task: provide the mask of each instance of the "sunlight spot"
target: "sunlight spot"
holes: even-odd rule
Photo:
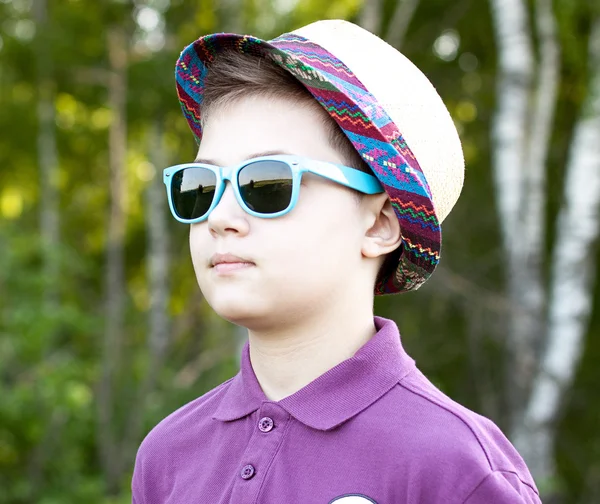
[[[21,192],[17,189],[13,187],[9,187],[4,189],[0,198],[0,211],[5,218],[12,219],[19,217],[21,215],[23,208],[23,198]]]
[[[444,31],[436,40],[433,46],[433,50],[437,57],[445,61],[451,61],[455,59],[460,43],[460,36],[456,30],[449,29]]]

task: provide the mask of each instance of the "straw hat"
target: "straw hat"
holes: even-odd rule
[[[432,274],[439,261],[441,246],[441,224],[456,203],[464,182],[464,159],[459,136],[449,112],[430,81],[415,65],[397,50],[371,32],[345,20],[321,20],[267,41],[248,35],[217,33],[201,37],[183,50],[176,64],[177,91],[182,110],[198,142],[202,136],[200,119],[207,66],[223,48],[234,48],[242,53],[269,58],[286,69],[300,81],[338,124],[379,180],[391,199],[402,230],[402,250],[397,264],[382,275],[375,288],[375,295],[390,294],[418,289]]]

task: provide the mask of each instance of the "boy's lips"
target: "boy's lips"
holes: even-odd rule
[[[250,265],[255,265],[251,260],[229,253],[223,254],[216,253],[211,257],[210,264],[211,267],[214,267],[220,264],[234,264],[234,263],[239,265],[243,264]]]
[[[214,265],[213,270],[218,274],[223,273],[227,273],[250,268],[256,266],[252,263],[245,262],[237,262],[235,263],[221,263]]]

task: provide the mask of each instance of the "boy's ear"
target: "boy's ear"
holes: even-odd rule
[[[363,198],[366,228],[362,250],[362,254],[366,257],[377,258],[375,257],[385,256],[399,247],[401,243],[401,228],[397,217],[388,194],[386,193],[366,196]]]

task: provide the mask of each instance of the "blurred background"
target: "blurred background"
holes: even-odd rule
[[[161,176],[164,166],[192,161],[197,149],[178,106],[173,67],[181,49],[206,32],[228,31],[270,38],[322,18],[342,18],[361,24],[400,49],[426,73],[448,105],[463,140],[467,176],[461,199],[445,223],[442,262],[430,281],[417,292],[376,298],[374,313],[397,321],[405,348],[435,385],[455,400],[495,421],[523,454],[547,503],[599,503],[600,495],[600,294],[596,271],[600,222],[600,6],[596,0],[181,0],[0,0],[0,503],[126,503],[131,501],[130,484],[136,450],[146,433],[169,413],[236,374],[245,331],[218,318],[204,300],[195,280],[187,242],[188,228],[170,217]]]

